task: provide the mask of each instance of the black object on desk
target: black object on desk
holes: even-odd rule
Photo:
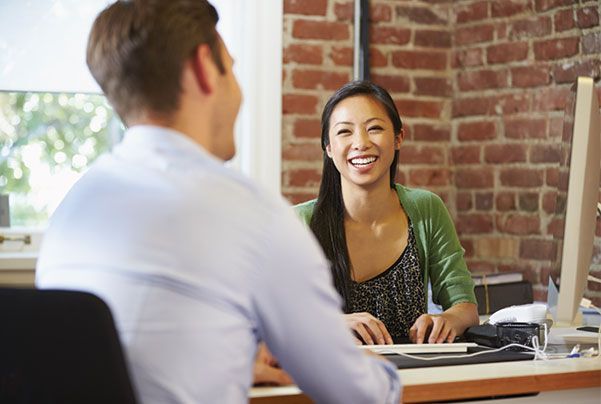
[[[526,281],[515,282],[485,285],[479,285],[475,286],[474,291],[478,305],[478,312],[480,315],[487,314],[491,314],[503,308],[515,305],[529,304],[533,302],[533,295],[531,282]]]
[[[466,353],[446,353],[424,354],[412,354],[409,356],[394,354],[384,354],[385,358],[393,363],[400,369],[447,366],[486,363],[531,360],[534,358],[534,354],[511,351],[500,351],[482,354],[474,356],[464,356]],[[473,348],[468,348],[467,354],[491,350],[490,348],[482,347],[477,347]],[[420,360],[419,358],[436,357],[440,359],[428,360]]]

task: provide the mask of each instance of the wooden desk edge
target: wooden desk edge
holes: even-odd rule
[[[553,374],[535,375],[478,380],[449,382],[404,386],[402,399],[403,403],[413,403],[474,398],[481,398],[497,396],[507,396],[561,390],[601,387],[601,370],[585,371]],[[274,404],[278,403],[295,404],[308,404],[313,403],[305,394],[263,397],[255,397],[250,400],[250,404]]]
[[[499,396],[506,396],[539,392],[597,387],[601,387],[601,370],[585,371],[555,374],[535,375],[479,380],[414,385],[403,387],[403,402],[408,403],[424,402],[440,400],[447,400]]]

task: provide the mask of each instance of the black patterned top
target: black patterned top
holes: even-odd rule
[[[359,283],[352,281],[348,307],[350,313],[359,312],[368,312],[383,322],[395,342],[407,340],[408,331],[418,317],[426,312],[424,290],[424,286],[413,227],[410,221],[407,246],[397,261],[385,271],[373,278]]]

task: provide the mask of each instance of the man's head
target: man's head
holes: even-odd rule
[[[121,118],[128,124],[138,121],[143,115],[150,113],[154,116],[168,121],[172,114],[180,108],[183,70],[190,60],[198,57],[198,46],[205,44],[209,50],[209,56],[222,75],[226,73],[223,60],[224,50],[220,37],[215,28],[218,18],[215,8],[205,0],[119,0],[104,10],[95,21],[89,37],[87,52],[87,63],[92,74]]]

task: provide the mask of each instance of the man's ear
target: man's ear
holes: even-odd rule
[[[217,73],[217,68],[214,63],[211,50],[207,44],[201,44],[197,46],[192,58],[192,67],[194,75],[199,86],[202,91],[207,94],[211,94],[214,90],[216,84],[215,81]]]

